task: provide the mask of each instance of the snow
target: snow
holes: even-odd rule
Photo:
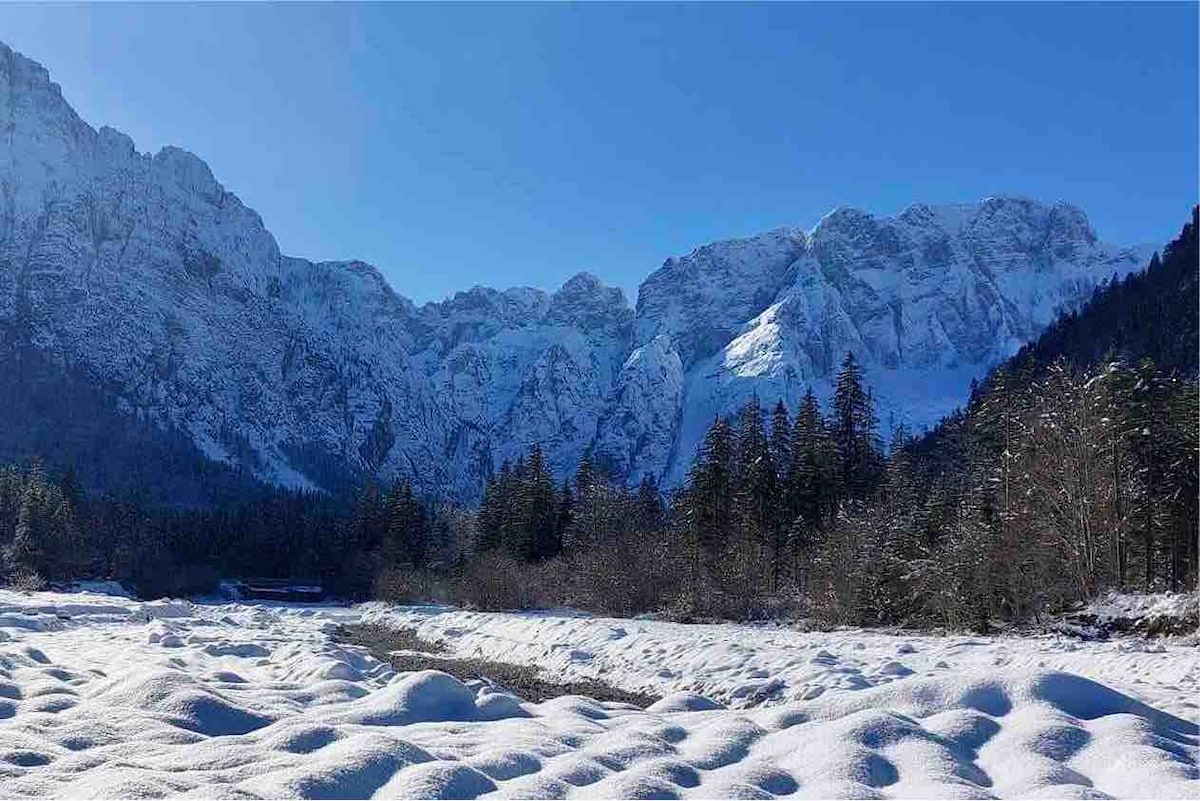
[[[445,609],[168,602],[145,604],[113,595],[2,592],[0,609],[0,797],[409,797],[633,798],[910,797],[1199,797],[1195,650],[1170,641],[1151,651],[1052,638],[1016,639],[845,631],[804,633],[781,627],[699,626],[550,614],[478,614]],[[664,697],[647,709],[569,696],[527,703],[481,681],[463,682],[433,670],[398,674],[360,649],[331,641],[336,625],[362,620],[412,626],[456,651],[519,661],[543,661],[546,673],[561,678],[596,676],[629,689],[652,689]]]
[[[965,402],[970,384],[1035,337],[1063,311],[1077,308],[1099,282],[1143,266],[1151,254],[1145,248],[1116,248],[1101,243],[1080,210],[1066,203],[1044,204],[1024,198],[1006,197],[947,207],[912,206],[896,217],[878,217],[846,207],[827,214],[809,234],[781,244],[776,234],[719,243],[667,264],[645,281],[639,296],[636,326],[639,344],[649,335],[670,336],[688,369],[675,449],[648,448],[639,461],[654,463],[671,484],[683,479],[698,444],[715,415],[730,413],[755,394],[769,406],[778,397],[793,405],[809,386],[827,403],[839,363],[848,349],[854,352],[874,393],[885,436],[892,421],[919,431]],[[637,416],[637,406],[626,403],[629,415]]]
[[[1195,716],[1199,701],[1190,695],[1200,687],[1200,657],[1193,638],[1144,639],[1129,636],[1102,642],[1087,642],[1058,633],[1015,636],[948,635],[917,633],[897,635],[864,628],[805,632],[781,625],[683,624],[536,612],[501,614],[428,607],[395,607],[367,603],[361,607],[364,620],[414,629],[421,638],[440,643],[458,655],[495,659],[539,666],[547,675],[563,680],[602,679],[630,690],[662,695],[681,692],[694,693],[732,707],[776,706],[819,697],[827,693],[870,688],[916,677],[967,672],[1058,670],[1077,674],[1120,689],[1151,705],[1181,716]]]
[[[1184,619],[1190,617],[1194,620],[1200,612],[1200,593],[1156,593],[1152,594],[1122,593],[1114,591],[1090,603],[1081,610],[1080,614],[1093,615],[1101,622],[1117,620],[1134,620],[1161,617]]]

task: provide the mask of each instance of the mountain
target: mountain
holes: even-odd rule
[[[1035,373],[1060,357],[1077,367],[1087,369],[1110,359],[1119,359],[1133,366],[1148,358],[1161,370],[1195,380],[1200,369],[1200,274],[1196,266],[1200,263],[1200,206],[1196,206],[1178,237],[1164,248],[1161,260],[1155,254],[1146,270],[1099,288],[1079,311],[1062,316],[1004,365],[1009,374]]]
[[[1090,295],[1098,282],[1139,268],[1148,252],[1104,245],[1074,206],[1000,197],[964,206],[913,206],[891,219],[839,208],[807,233],[792,228],[706,246],[667,262],[644,281],[634,310],[619,291],[582,272],[555,291],[474,288],[441,302],[416,306],[391,288],[376,269],[359,261],[317,263],[284,255],[258,215],[218,183],[203,160],[175,147],[142,155],[126,135],[81,121],[41,66],[0,44],[0,364],[13,393],[22,389],[13,366],[35,362],[93,387],[115,413],[190,442],[198,455],[275,483],[329,488],[371,475],[408,477],[424,492],[473,501],[487,472],[539,442],[560,477],[589,449],[623,479],[647,475],[678,481],[712,416],[736,408],[750,393],[793,401],[808,384],[825,393],[833,367],[847,348],[858,353],[888,418],[931,423],[961,400],[969,383]]]
[[[1048,206],[1020,198],[990,198],[978,204],[935,207],[915,204],[893,218],[877,218],[860,211],[842,208],[828,215],[808,234],[792,229],[706,246],[681,259],[670,259],[641,286],[636,316],[634,358],[646,367],[622,371],[613,417],[626,421],[622,437],[608,437],[600,443],[623,470],[633,473],[654,472],[676,482],[684,475],[696,443],[716,415],[738,407],[753,393],[772,403],[777,396],[793,401],[810,385],[822,396],[831,394],[831,376],[846,350],[853,350],[863,364],[885,422],[928,425],[959,404],[970,381],[1032,339],[1059,315],[1076,308],[1103,280],[1133,271],[1149,256],[1148,248],[1116,248],[1101,243],[1080,210],[1063,202]],[[682,368],[682,388],[672,388],[675,434],[671,438],[633,421],[670,419],[661,397],[625,389],[657,380],[674,356]]]

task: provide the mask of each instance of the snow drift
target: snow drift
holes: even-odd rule
[[[220,604],[161,604],[170,615],[146,615],[146,606],[122,597],[0,593],[0,797],[299,797],[303,798],[832,797],[1198,797],[1200,744],[1192,699],[1198,677],[1195,650],[1173,644],[1139,651],[1135,642],[1072,645],[1061,639],[1023,640],[884,635],[855,631],[815,634],[735,625],[693,626],[544,615],[473,615],[453,611]],[[529,704],[482,682],[462,682],[435,670],[397,674],[359,649],[335,644],[328,634],[337,624],[363,620],[418,626],[424,636],[442,636],[454,649],[528,660],[539,636],[550,651],[576,654],[545,663],[549,671],[596,671],[615,684],[655,688],[664,698],[647,709],[568,696]],[[747,682],[776,686],[777,692],[745,693]],[[1071,665],[1108,677],[1102,681],[1070,670]]]

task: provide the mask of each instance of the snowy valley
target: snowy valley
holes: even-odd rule
[[[82,120],[43,66],[0,41],[0,798],[632,798],[1200,798],[1200,383],[1200,206],[1178,221],[1128,214],[1126,234],[1185,223],[1171,243],[1107,243],[1078,206],[1005,194],[963,204],[914,203],[889,216],[843,207],[791,226],[706,244],[640,272],[636,299],[583,270],[553,289],[474,287],[419,305],[418,266],[286,256],[266,222],[192,153],[175,146],[144,154],[127,134]],[[395,14],[415,32],[444,11],[459,13],[452,50],[472,61],[470,92],[483,92],[475,43],[458,36],[486,16],[479,7],[350,3],[310,9],[345,19],[370,110],[415,116],[374,58],[413,55],[355,15]],[[475,118],[439,129],[433,157],[375,120],[362,126],[464,197],[467,189],[438,169],[460,130],[489,146],[513,143]],[[878,186],[978,187],[989,127],[982,116],[969,135],[971,162],[917,184],[882,170],[867,177]],[[770,159],[767,132],[720,152],[719,177],[757,161],[798,185],[797,162]],[[1094,169],[1085,181],[1032,183],[1036,188],[1110,185],[1106,220],[1126,213],[1143,185]],[[562,81],[540,27],[559,11],[601,13],[607,4],[513,6],[508,13],[536,10],[538,39],[537,80]],[[791,153],[807,152],[791,87],[769,101]],[[1045,121],[1018,86],[1003,122],[1040,133]],[[1076,123],[1104,133],[1104,164],[1119,156],[1110,105]],[[748,199],[730,194],[715,221],[756,231],[780,217],[729,214]],[[434,111],[480,102],[433,83]],[[604,259],[566,235],[572,272]],[[1038,76],[1082,102],[1087,95],[1063,69]],[[426,195],[389,175],[383,205]],[[623,178],[621,192],[642,193],[648,219],[669,200]],[[987,181],[1037,174],[1029,151]],[[273,34],[302,9],[263,4]],[[446,205],[455,236],[475,235],[466,210]],[[601,170],[578,134],[569,165]],[[506,283],[529,279],[486,263],[477,272]],[[641,118],[636,133],[605,146],[653,144]],[[572,184],[572,214],[599,218]],[[690,40],[681,87],[699,74]],[[796,7],[769,4],[721,10],[785,13]],[[581,111],[594,97],[555,85]],[[857,88],[838,102],[874,111]],[[608,47],[593,77],[615,75]],[[972,83],[968,99],[1006,100]],[[449,71],[446,45],[424,56]],[[505,50],[505,70],[530,53]],[[545,113],[511,110],[549,128]],[[992,142],[1019,151],[1012,132]],[[721,88],[709,75],[695,97]],[[847,70],[865,55],[856,39]],[[630,117],[638,104],[617,86]]]
[[[632,798],[917,797],[1194,798],[1200,796],[1196,694],[1200,671],[1194,638],[1086,640],[1051,634],[1018,637],[873,632],[854,628],[807,633],[783,627],[679,624],[591,617],[568,613],[486,614],[431,608],[307,606],[175,601],[142,602],[97,594],[14,593],[0,591],[0,795],[11,797],[395,798]],[[438,671],[397,674],[361,649],[337,643],[331,635],[341,624],[363,621],[410,627],[449,646],[455,655],[477,654],[540,665],[547,676],[591,676],[662,697],[646,709],[567,696],[530,704],[484,681],[462,682]],[[1196,597],[1178,596],[1175,607],[1194,612]]]

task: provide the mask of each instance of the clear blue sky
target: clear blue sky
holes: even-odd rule
[[[792,224],[808,229],[833,206],[851,205],[888,215],[915,201],[954,203],[1002,193],[1075,201],[1087,211],[1102,237],[1118,243],[1163,242],[1177,231],[1197,197],[1197,5],[1031,4],[999,5],[162,5],[0,6],[0,39],[45,64],[84,119],[126,131],[143,151],[177,143],[206,159],[221,182],[260,212],[285,252],[312,258],[361,258],[377,265],[399,291],[421,302],[476,284],[554,286],[586,268],[629,292],[666,258],[710,241]]]

